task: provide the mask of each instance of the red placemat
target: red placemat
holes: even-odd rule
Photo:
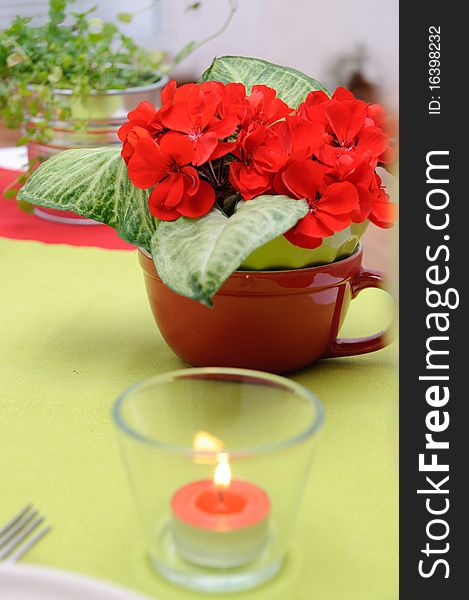
[[[124,250],[135,250],[135,247],[121,240],[113,229],[106,225],[81,225],[57,223],[45,220],[33,214],[29,214],[19,209],[15,200],[11,200],[3,198],[3,190],[18,176],[18,172],[4,169],[0,169],[0,237],[22,240],[32,240],[52,244],[66,244],[74,246],[88,246]]]

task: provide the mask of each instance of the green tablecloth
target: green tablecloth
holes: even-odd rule
[[[36,503],[55,529],[28,555],[26,561],[75,571],[126,585],[161,600],[202,597],[176,588],[154,575],[145,560],[136,517],[118,453],[110,411],[115,396],[129,384],[156,373],[182,368],[182,363],[164,343],[151,317],[135,253],[0,240],[0,524],[30,501]],[[395,600],[397,596],[397,374],[392,347],[369,356],[324,361],[292,378],[315,391],[325,405],[327,419],[286,567],[274,581],[258,590],[230,597],[272,600]],[[343,334],[364,335],[382,327],[389,305],[384,294],[374,290],[364,293],[354,301]]]

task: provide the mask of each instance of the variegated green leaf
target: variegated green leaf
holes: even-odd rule
[[[198,219],[190,219],[182,217],[175,221],[160,222],[152,239],[151,248],[153,258],[157,271],[163,282],[175,292],[211,306],[212,298],[223,283],[242,263],[251,252],[293,227],[308,212],[308,206],[305,200],[295,200],[285,196],[272,196],[264,195],[238,205],[238,210],[229,218],[217,209]]]
[[[211,66],[202,74],[202,81],[219,81],[223,83],[240,82],[244,84],[249,93],[253,85],[260,84],[266,85],[275,89],[278,96],[292,108],[297,108],[309,92],[316,90],[321,90],[329,94],[328,90],[318,81],[295,69],[281,66],[262,60],[254,58],[235,56],[225,56],[214,59]]]
[[[148,190],[140,190],[133,185],[128,176],[126,165],[120,155],[120,149],[113,147],[67,150],[50,158],[35,171],[18,193],[18,198],[36,205],[56,209],[72,211],[82,216],[107,224],[116,229],[119,236],[126,241],[149,250],[151,237],[156,228],[155,220],[148,211]]]

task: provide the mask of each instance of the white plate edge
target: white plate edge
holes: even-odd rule
[[[69,571],[29,564],[9,563],[0,563],[0,584],[4,574],[21,577],[30,577],[36,580],[42,580],[49,583],[55,580],[63,584],[69,583],[78,587],[82,588],[84,593],[89,592],[113,595],[109,600],[156,600],[155,597],[151,598],[128,588],[101,579],[97,579],[86,575]],[[0,600],[1,598],[1,585],[0,587]]]

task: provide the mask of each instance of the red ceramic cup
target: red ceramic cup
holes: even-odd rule
[[[177,294],[164,285],[158,276],[151,258],[139,251],[139,261],[143,269],[146,287],[154,318],[166,342],[181,359],[193,366],[239,367],[278,373],[288,373],[307,366],[321,358],[341,357],[369,353],[380,349],[389,343],[385,331],[360,339],[338,339],[338,332],[346,315],[351,300],[366,288],[383,288],[383,278],[380,272],[362,269],[362,247],[352,257],[327,265],[302,269],[273,271],[238,271],[232,274],[215,295],[213,308],[209,308],[195,301]]]

